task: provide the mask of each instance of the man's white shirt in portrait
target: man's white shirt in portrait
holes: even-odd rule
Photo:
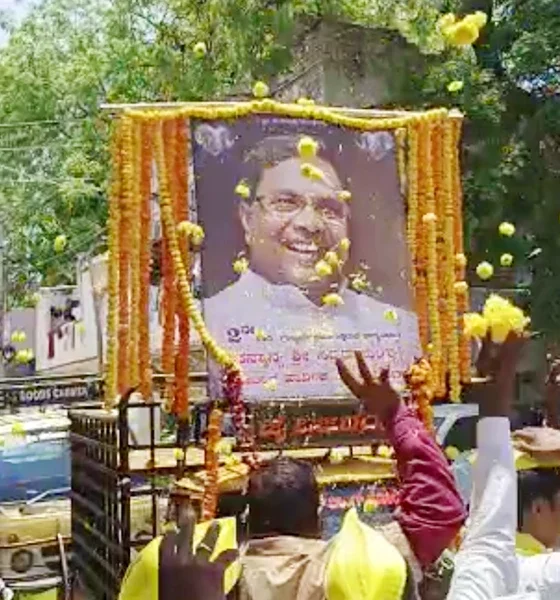
[[[373,369],[390,368],[393,382],[398,385],[402,384],[402,375],[420,355],[417,317],[414,313],[382,302],[369,296],[355,292],[344,285],[337,292],[343,300],[342,306],[316,306],[300,288],[293,285],[275,285],[249,270],[238,281],[203,302],[204,317],[210,331],[220,344],[237,354],[245,376],[244,393],[245,398],[262,398],[302,396],[313,397],[347,396],[348,392],[339,379],[334,362],[336,358],[349,358],[355,350],[361,350]]]

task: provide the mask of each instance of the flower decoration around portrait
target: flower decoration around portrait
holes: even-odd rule
[[[447,397],[459,401],[462,384],[470,382],[470,337],[488,328],[498,340],[508,327],[516,331],[527,324],[514,310],[493,300],[480,318],[468,314],[470,288],[466,282],[466,261],[463,244],[461,179],[458,148],[461,134],[462,115],[442,109],[407,113],[382,113],[333,109],[306,102],[286,105],[266,98],[268,86],[255,84],[254,101],[226,104],[186,104],[173,108],[124,108],[114,122],[111,150],[113,168],[109,214],[108,324],[105,399],[108,409],[132,386],[148,401],[152,398],[152,360],[150,350],[149,291],[150,287],[153,173],[155,163],[162,235],[161,371],[167,376],[164,394],[168,409],[180,420],[189,418],[189,378],[190,330],[193,326],[215,367],[221,369],[221,390],[209,413],[204,467],[206,472],[203,508],[206,517],[215,513],[219,463],[225,461],[220,438],[225,411],[231,415],[237,440],[252,462],[256,461],[254,430],[249,424],[242,395],[243,376],[239,355],[215,339],[208,328],[193,293],[192,272],[195,254],[208,240],[200,223],[195,222],[189,209],[190,171],[190,143],[195,136],[217,158],[224,147],[234,143],[223,123],[259,115],[311,120],[361,133],[356,144],[376,161],[395,149],[400,191],[406,201],[406,239],[411,261],[411,282],[423,356],[404,374],[413,404],[427,427],[433,430],[432,399]],[[319,144],[311,135],[301,135],[297,149],[301,162],[301,175],[317,183],[330,177],[317,160]],[[352,246],[346,236],[312,265],[313,277],[319,281],[339,270]],[[347,278],[355,293],[373,293],[367,267],[357,267]],[[239,178],[231,189],[240,202],[250,202],[255,193],[248,181]],[[241,277],[251,269],[250,259],[242,252],[229,261],[230,270]],[[320,304],[328,311],[337,311],[345,301],[337,291],[324,293]],[[401,327],[401,317],[390,307],[381,313],[387,327]],[[337,198],[344,211],[355,202],[351,190],[340,189]],[[280,384],[275,377],[267,377],[261,387],[273,396]],[[271,338],[265,326],[252,332],[253,341],[264,343]],[[193,136],[190,123],[195,119],[202,123]],[[202,58],[206,48],[196,46],[195,52]],[[502,227],[502,235],[511,234],[511,228]]]

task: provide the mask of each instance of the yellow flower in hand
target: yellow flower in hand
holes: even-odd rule
[[[486,261],[483,261],[477,266],[476,271],[478,277],[482,280],[488,280],[492,277],[494,273],[494,269],[492,265]]]
[[[244,273],[248,270],[249,266],[249,262],[245,257],[241,257],[237,259],[236,259],[233,264],[233,269],[236,274],[240,274],[240,275]]]
[[[463,322],[464,326],[463,329],[464,333],[467,338],[474,338],[481,339],[485,337],[488,330],[488,322],[483,316],[477,313],[467,313],[463,315]]]
[[[323,305],[333,307],[338,307],[343,306],[344,302],[342,298],[339,294],[335,293],[330,293],[323,296],[322,301]]]
[[[512,223],[506,222],[502,222],[499,226],[499,231],[500,235],[507,237],[512,237],[515,233],[516,229],[514,225]]]
[[[270,90],[268,85],[262,81],[257,81],[253,87],[253,95],[257,98],[265,98],[270,95]]]
[[[513,263],[514,259],[512,255],[508,253],[505,253],[501,255],[500,259],[500,263],[502,267],[510,267]]]
[[[312,138],[308,136],[304,136],[299,140],[298,147],[298,152],[300,157],[305,159],[309,159],[315,157],[318,151],[319,144]]]

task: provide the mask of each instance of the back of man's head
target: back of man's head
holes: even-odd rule
[[[518,472],[518,526],[519,530],[530,534],[547,547],[552,547],[556,542],[560,534],[560,475],[557,470],[546,468],[532,469]]]
[[[248,492],[249,514],[249,535],[260,537],[278,535],[287,535],[305,537],[317,537],[319,533],[319,490],[312,466],[304,462],[286,458],[279,458],[253,473],[250,479]]]

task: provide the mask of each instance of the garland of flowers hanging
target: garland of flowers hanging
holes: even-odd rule
[[[405,380],[410,393],[412,406],[417,412],[420,419],[430,433],[435,434],[432,403],[435,396],[435,383],[431,366],[427,359],[421,359],[412,365],[405,375]]]

